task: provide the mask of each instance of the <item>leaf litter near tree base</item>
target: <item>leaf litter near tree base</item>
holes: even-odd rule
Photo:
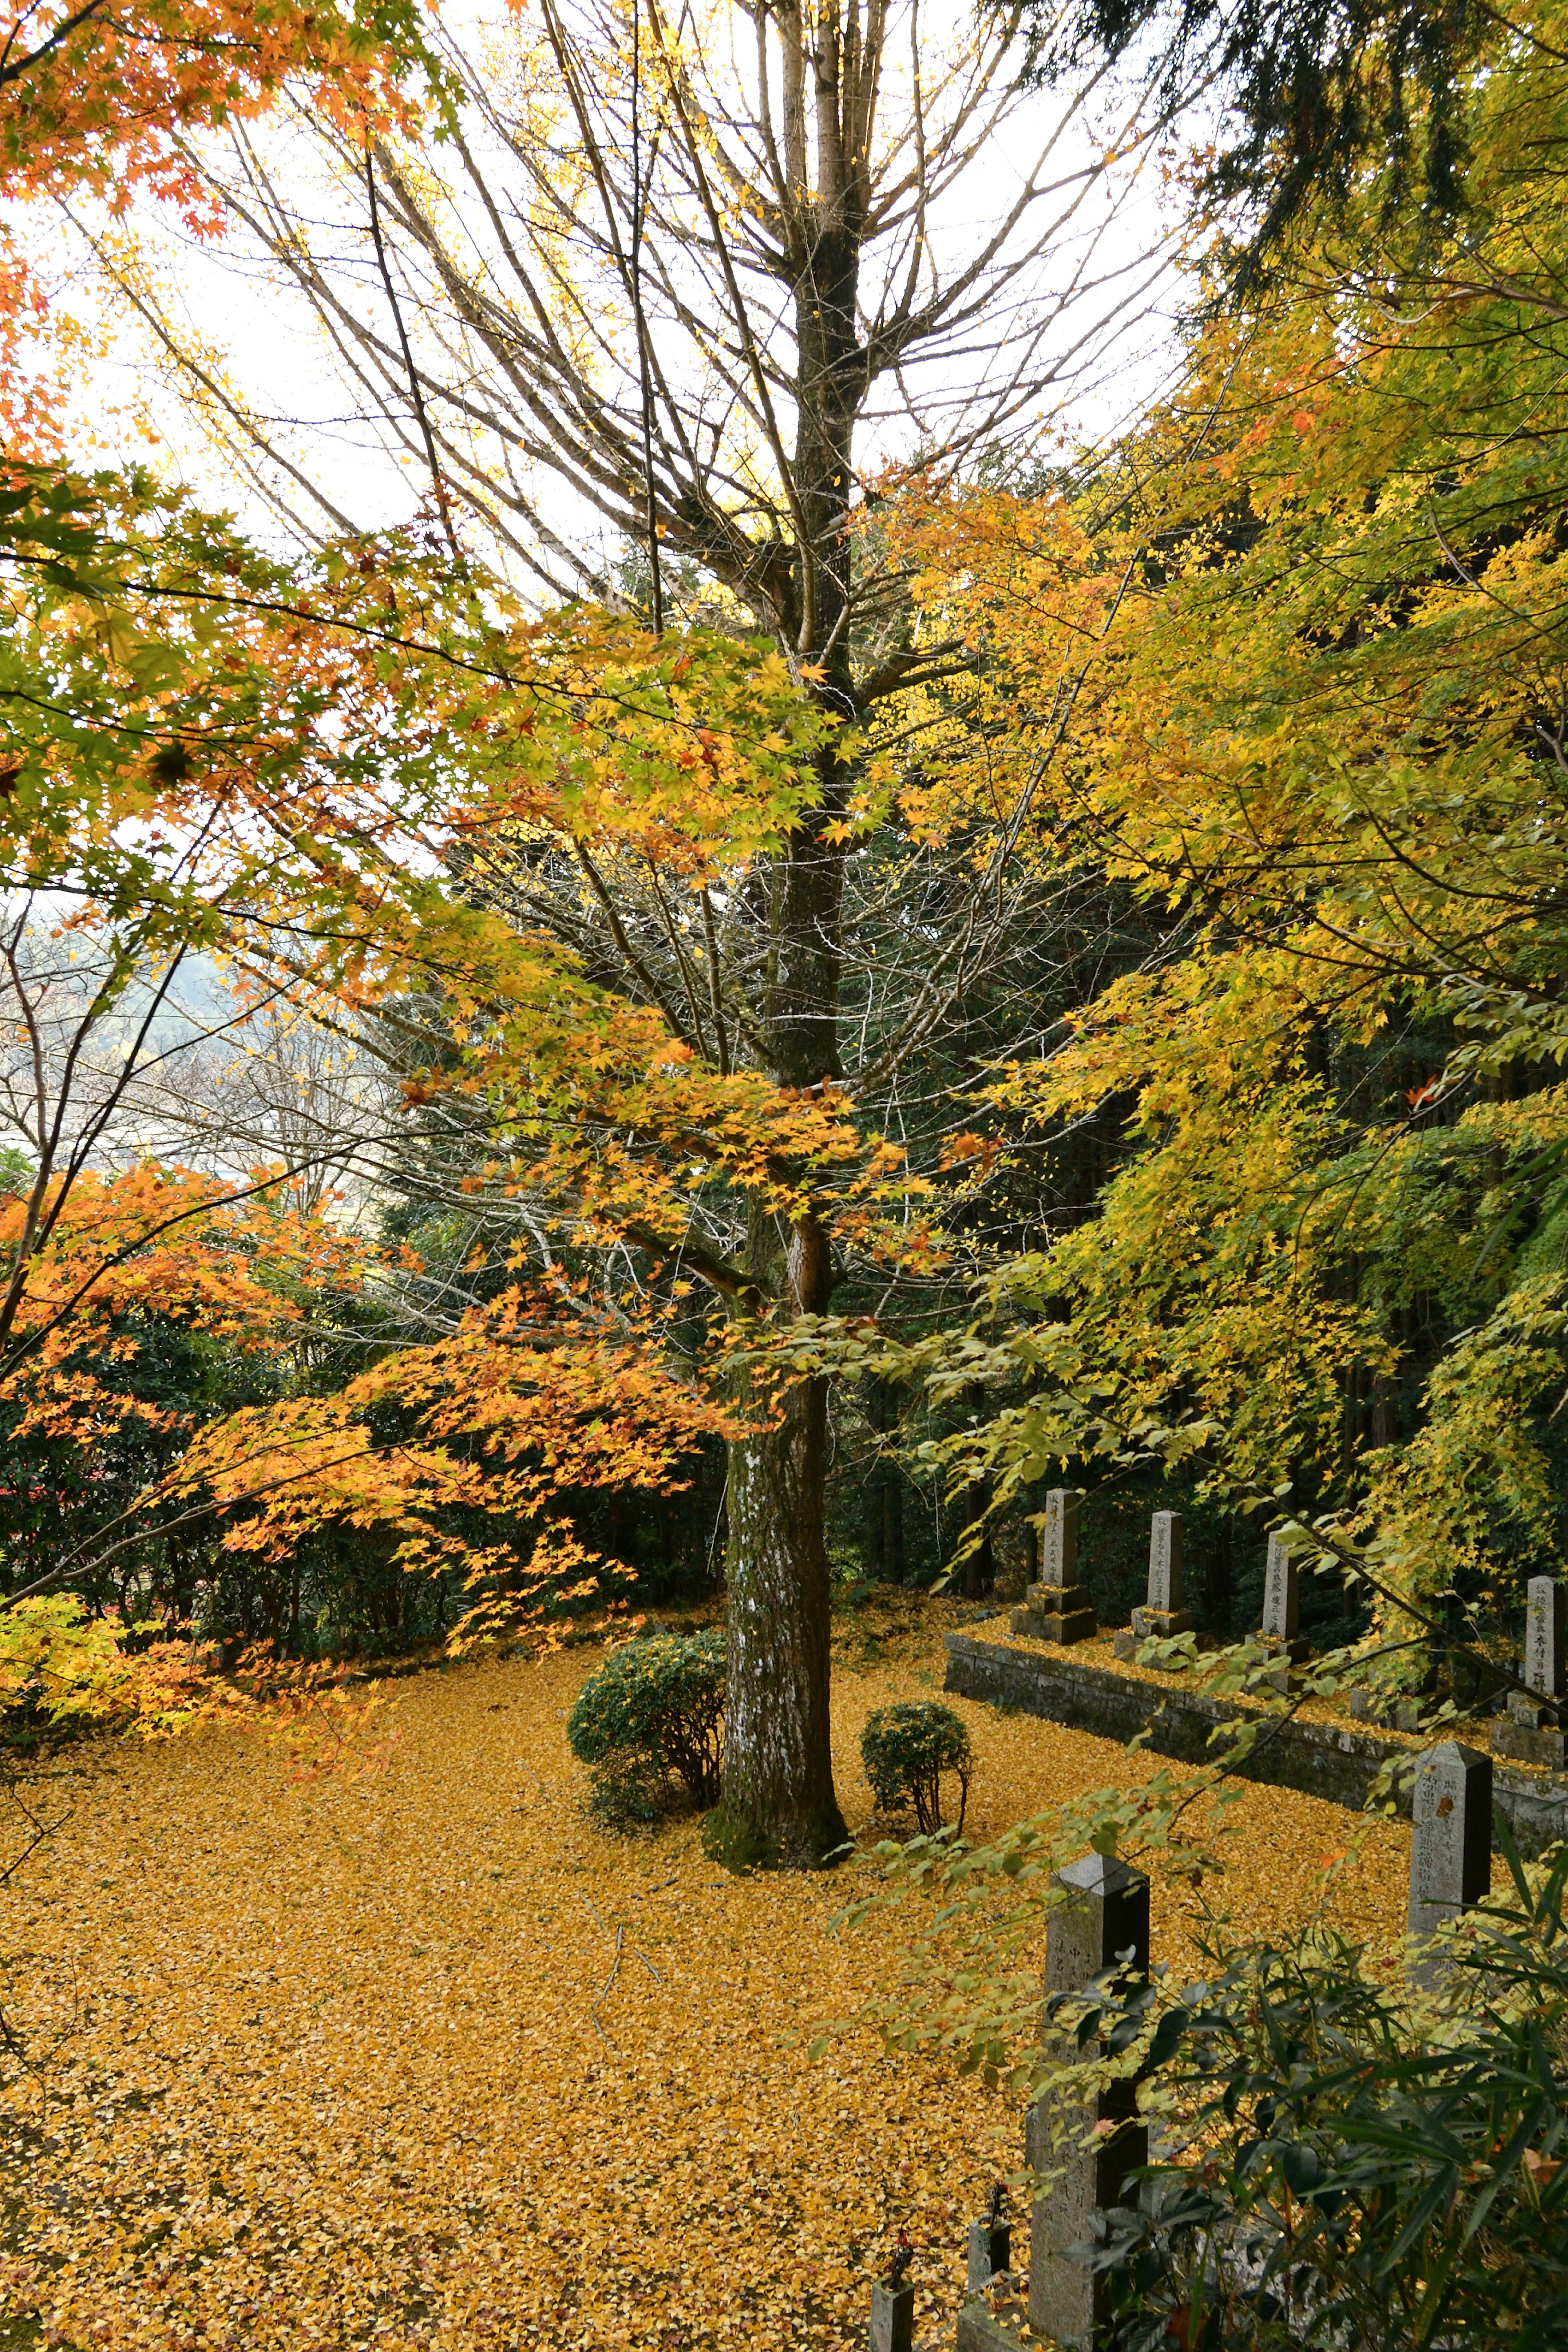
[[[596,1831],[565,1741],[565,1714],[599,1650],[529,1663],[478,1664],[401,1685],[389,1711],[401,1736],[380,1771],[291,1787],[266,1748],[217,1729],[164,1748],[124,1750],[13,1891],[5,1939],[17,2011],[57,2005],[65,1970],[87,1990],[78,2029],[54,2058],[42,2145],[37,2083],[19,2074],[8,2084],[11,2164],[27,2184],[0,2274],[7,2313],[37,2314],[66,2344],[169,2351],[198,2343],[269,2352],[331,2345],[595,2347],[834,2347],[863,2343],[869,2287],[903,2227],[916,2247],[921,2331],[949,2325],[962,2294],[964,2228],[1020,2156],[1019,2104],[938,2062],[888,2055],[869,2032],[835,2040],[820,2063],[806,2054],[812,2027],[892,1993],[902,1952],[891,1914],[856,1932],[827,1931],[870,1870],[728,1879],[701,1856],[692,1816],[640,1837]],[[1239,1933],[1271,1933],[1314,1910],[1353,1817],[1292,1791],[1256,1788],[1237,1799],[1218,1900]],[[1061,1801],[1155,1769],[1114,1744],[955,1698],[977,1752],[970,1832],[981,1840]],[[871,1818],[857,1747],[868,1711],[940,1685],[942,1612],[910,1597],[881,1663],[838,1666],[834,1740],[840,1796],[853,1825]],[[1333,1916],[1349,1933],[1392,1943],[1403,1930],[1407,1831],[1381,1822],[1332,1884]],[[1154,1950],[1184,1969],[1204,1891],[1155,1881]]]

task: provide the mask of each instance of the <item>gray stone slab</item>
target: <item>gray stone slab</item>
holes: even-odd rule
[[[1135,1975],[1147,1977],[1149,1966],[1149,1880],[1117,1856],[1091,1853],[1053,1874],[1051,1885],[1061,1899],[1048,1912],[1044,1983],[1047,1996],[1079,1991],[1126,1953],[1132,1955],[1127,1964]]]
[[[975,2301],[961,2306],[957,2325],[955,2352],[1018,2352],[1022,2339],[1019,2326],[994,2316],[983,2302]]]
[[[1010,2228],[1006,2222],[980,2220],[972,2223],[968,2233],[966,2279],[968,2290],[972,2294],[986,2285],[992,2278],[1010,2269]]]
[[[1072,1586],[1077,1581],[1079,1490],[1057,1489],[1047,1492],[1042,1517],[1038,1582],[1052,1587]]]
[[[1546,1723],[1521,1721],[1512,1710],[1508,1717],[1496,1720],[1490,1727],[1490,1743],[1493,1756],[1542,1767],[1554,1772],[1563,1772],[1568,1764],[1568,1740],[1562,1729]]]
[[[1106,2284],[1074,2258],[1070,2250],[1093,2239],[1097,2214],[1125,2200],[1128,2172],[1147,2162],[1147,2132],[1136,2114],[1136,2085],[1130,2080],[1108,2085],[1066,2116],[1068,2128],[1076,2139],[1096,2125],[1101,2131],[1092,2147],[1068,2155],[1063,2177],[1032,2206],[1028,2308],[1031,2326],[1064,2346],[1089,2347],[1103,2328],[1108,2311]],[[1047,1918],[1045,1987],[1047,1996],[1079,1991],[1121,1960],[1136,1975],[1146,1977],[1149,1966],[1149,1880],[1119,1858],[1091,1853],[1053,1874],[1052,1886],[1060,1898]],[[1050,2115],[1062,2096],[1059,2091],[1032,2106],[1026,2124],[1026,2158],[1033,2169],[1063,2163],[1062,2150],[1051,2148]],[[1062,2053],[1086,2060],[1100,2054],[1098,2042],[1068,2044]]]
[[[1147,1609],[1161,1613],[1182,1612],[1184,1605],[1183,1514],[1166,1509],[1152,1515],[1147,1586]]]
[[[890,2287],[881,2282],[872,2285],[868,2352],[912,2352],[914,2297],[912,2286]]]
[[[1099,2139],[1093,2150],[1070,2158],[1061,2179],[1034,2205],[1031,2222],[1028,2311],[1030,2327],[1076,2352],[1089,2352],[1103,2331],[1108,2315],[1108,2280],[1094,2273],[1068,2250],[1092,2242],[1097,2214],[1125,2200],[1128,2173],[1148,2162],[1147,2129],[1134,2114],[1135,2089],[1131,2082],[1104,2093],[1068,2119],[1071,2127],[1085,2133],[1091,2123],[1115,2126]],[[1041,2170],[1062,2162],[1062,2153],[1052,2148],[1042,2100],[1028,2111],[1026,2133],[1026,2162]]]
[[[1075,1606],[1068,1610],[1046,1612],[1027,1606],[1010,1612],[1010,1631],[1034,1640],[1067,1646],[1095,1638],[1099,1630],[1098,1620],[1092,1608]],[[1037,1594],[1047,1588],[1030,1588]]]
[[[1449,1740],[1422,1753],[1417,1759],[1413,1808],[1414,1824],[1410,1872],[1408,1928],[1412,1936],[1426,1937],[1479,1901],[1489,1887],[1492,1828],[1493,1766],[1489,1755]]]
[[[1564,1697],[1565,1646],[1568,1643],[1568,1581],[1544,1577],[1531,1580],[1527,1588],[1526,1632],[1523,1677],[1530,1690],[1551,1701]]]
[[[1280,1535],[1275,1534],[1268,1537],[1265,1578],[1262,1631],[1267,1641],[1292,1645],[1300,1635],[1300,1571]]]
[[[1026,1713],[1125,1744],[1146,1730],[1152,1751],[1193,1765],[1212,1761],[1208,1736],[1216,1725],[1243,1717],[1246,1709],[1203,1694],[1128,1676],[1068,1655],[1028,1653],[965,1634],[947,1635],[946,1691]],[[1411,1748],[1357,1727],[1297,1722],[1271,1727],[1240,1769],[1240,1777],[1300,1790],[1351,1810],[1361,1811],[1383,1763],[1392,1754],[1414,1760]],[[1506,1819],[1522,1853],[1533,1856],[1568,1837],[1568,1780],[1544,1778],[1500,1766],[1494,1773],[1493,1809]]]

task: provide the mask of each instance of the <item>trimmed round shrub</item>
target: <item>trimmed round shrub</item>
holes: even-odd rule
[[[693,1634],[632,1640],[615,1651],[584,1685],[568,1717],[567,1736],[573,1754],[590,1768],[593,1780],[591,1808],[602,1820],[619,1825],[656,1821],[682,1790],[699,1806],[712,1805],[719,1797],[726,1652],[723,1631],[710,1628]]]
[[[878,1810],[887,1813],[912,1811],[920,1832],[930,1834],[942,1827],[941,1782],[943,1772],[952,1773],[960,1784],[956,1829],[962,1832],[973,1760],[972,1745],[965,1726],[953,1711],[935,1700],[897,1704],[873,1711],[860,1738],[862,1760]]]

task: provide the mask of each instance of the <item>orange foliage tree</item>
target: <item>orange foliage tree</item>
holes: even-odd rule
[[[365,0],[363,5],[300,7],[290,0],[204,0],[193,6],[150,0],[126,10],[103,0],[52,0],[0,13],[0,195],[12,201],[89,191],[121,212],[138,188],[174,203],[197,234],[213,235],[220,225],[181,143],[201,127],[253,120],[272,105],[286,80],[304,81],[322,115],[342,125],[412,121],[401,86],[416,65],[428,63],[418,10],[405,0]],[[29,367],[47,316],[47,302],[9,229],[0,233],[0,413],[9,458],[60,456],[60,385],[49,370]]]
[[[542,625],[445,579],[416,541],[331,551],[306,572],[268,563],[220,524],[142,485],[46,483],[18,517],[10,629],[0,632],[0,680],[15,687],[0,837],[16,906],[0,978],[24,1169],[0,1243],[0,1376],[33,1429],[65,1436],[73,1406],[111,1415],[114,1319],[152,1297],[202,1317],[197,1273],[263,1233],[274,1265],[297,1255],[296,1292],[315,1288],[342,1261],[327,1228],[281,1213],[271,1199],[302,1172],[285,1163],[219,1190],[177,1174],[100,1181],[103,1155],[135,1146],[168,1094],[156,1074],[196,1041],[282,1004],[361,1025],[433,989],[459,1055],[454,1091],[473,1099],[527,1086],[531,1157],[593,1187],[602,1213],[668,1220],[635,1156],[598,1150],[582,1117],[584,1090],[673,1139],[717,1118],[728,1159],[749,1167],[770,1148],[857,1147],[810,1101],[791,1124],[767,1089],[737,1082],[721,1103],[658,1017],[604,989],[553,941],[517,929],[445,878],[470,845],[569,806],[584,826],[726,831],[732,851],[772,840],[809,792],[799,756],[810,726],[776,657],[700,631],[658,644],[609,617],[569,614]],[[668,1484],[697,1435],[728,1427],[721,1409],[661,1361],[649,1334],[570,1305],[546,1344],[536,1306],[517,1285],[440,1349],[405,1350],[330,1401],[298,1395],[203,1434],[187,1470],[137,1505],[225,1514],[235,1549],[274,1559],[309,1524],[386,1528],[411,1567],[454,1559],[453,1514],[484,1510],[507,1532],[464,1561],[487,1622],[536,1617],[538,1595],[587,1574],[543,1505],[563,1485]],[[220,1327],[233,1307],[235,1266],[226,1263],[209,1309]],[[438,1089],[416,1069],[405,1075],[404,1111]],[[61,1561],[46,1584],[90,1566],[91,1546]],[[375,1432],[396,1407],[396,1439]]]

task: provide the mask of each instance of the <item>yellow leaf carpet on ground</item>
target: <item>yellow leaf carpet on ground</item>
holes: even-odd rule
[[[598,1653],[578,1650],[544,1662],[476,1664],[395,1685],[395,1748],[385,1770],[290,1787],[273,1749],[217,1730],[152,1748],[121,1748],[79,1777],[69,1818],[5,1892],[6,2007],[27,2063],[9,2065],[6,2311],[38,2314],[45,2343],[139,2347],[843,2347],[863,2344],[869,2284],[902,2226],[916,2247],[922,2333],[950,2322],[960,2295],[963,2229],[995,2176],[1020,2162],[1017,2104],[930,2059],[888,2056],[869,2032],[807,2056],[811,2030],[894,1981],[894,1928],[827,1932],[861,1871],[731,1879],[703,1859],[690,1818],[629,1840],[593,1827],[564,1739],[564,1712]],[[1085,1788],[1136,1780],[1146,1767],[1111,1744],[959,1700],[980,1759],[970,1827],[983,1835]],[[1225,1899],[1237,1927],[1277,1934],[1321,1899],[1321,1864],[1352,1829],[1349,1815],[1310,1799],[1262,1788],[1243,1796]],[[857,1742],[869,1708],[940,1685],[939,1612],[927,1607],[885,1646],[873,1633],[835,1675],[838,1790],[854,1826],[870,1814]],[[1408,1834],[1383,1824],[1335,1887],[1335,1915],[1356,1930],[1394,1937],[1402,1927]],[[1156,1887],[1155,1950],[1183,1967],[1189,1889]]]

